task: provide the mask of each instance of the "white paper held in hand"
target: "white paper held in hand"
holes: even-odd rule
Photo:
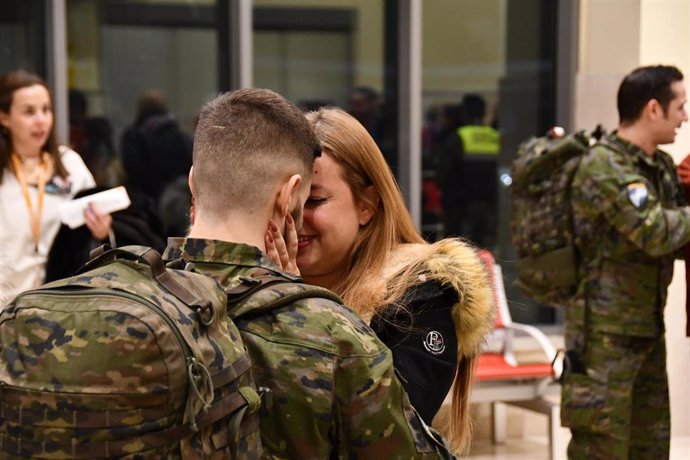
[[[94,208],[101,214],[109,214],[129,207],[131,203],[130,199],[124,187],[120,186],[115,188],[76,199],[62,204],[59,209],[59,213],[61,221],[72,229],[76,228],[85,224],[84,214],[89,204],[93,204]]]

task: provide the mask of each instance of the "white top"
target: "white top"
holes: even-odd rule
[[[0,309],[20,292],[37,287],[43,283],[48,253],[61,224],[58,213],[59,204],[72,199],[75,194],[82,190],[94,187],[96,182],[79,155],[68,147],[60,146],[61,160],[69,175],[68,180],[71,185],[69,192],[57,192],[46,189],[40,226],[40,241],[36,253],[29,213],[19,182],[7,167],[2,173],[2,183],[0,183]],[[29,186],[29,194],[35,211],[38,195],[37,187]]]

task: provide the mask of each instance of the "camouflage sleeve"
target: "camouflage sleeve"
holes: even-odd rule
[[[593,149],[590,155],[583,160],[577,173],[578,179],[575,184],[584,201],[593,212],[602,213],[607,221],[622,235],[650,256],[657,257],[674,252],[690,240],[690,208],[686,206],[674,209],[663,207],[652,186],[646,178],[636,171],[633,165],[624,163],[615,157],[607,148]]]
[[[374,357],[355,357],[341,358],[336,365],[335,384],[336,410],[340,419],[338,436],[340,449],[347,449],[347,452],[339,452],[338,458],[454,458],[443,445],[443,441],[424,424],[412,407],[407,396],[394,372],[392,356],[389,350],[385,349],[382,353]]]

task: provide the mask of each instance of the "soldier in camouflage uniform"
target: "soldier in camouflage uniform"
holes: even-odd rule
[[[670,418],[663,317],[667,288],[672,278],[674,258],[690,238],[690,209],[685,204],[671,157],[656,146],[674,142],[676,131],[688,118],[684,108],[686,94],[680,71],[672,66],[641,67],[625,77],[618,92],[619,129],[606,137],[584,157],[574,178],[572,196],[577,246],[580,258],[578,292],[566,314],[566,340],[569,370],[565,377],[562,396],[562,422],[573,432],[567,455],[572,459],[661,459],[669,456]]]
[[[394,372],[391,352],[377,338],[371,329],[351,310],[334,301],[318,298],[303,299],[264,313],[256,312],[262,296],[281,296],[278,288],[268,287],[240,307],[246,314],[240,315],[230,307],[231,316],[239,317],[237,323],[252,360],[254,377],[258,386],[269,388],[272,396],[261,412],[260,431],[266,458],[316,459],[337,458],[444,458],[450,456],[444,446],[414,411]],[[195,270],[213,276],[226,290],[238,286],[257,270],[279,271],[265,253],[265,233],[271,221],[282,229],[287,225],[300,225],[302,210],[309,192],[314,157],[319,153],[318,143],[303,114],[280,96],[268,90],[246,89],[219,96],[203,108],[195,134],[193,170],[190,174],[190,186],[194,197],[193,222],[188,238],[170,239],[165,257],[193,264]]]

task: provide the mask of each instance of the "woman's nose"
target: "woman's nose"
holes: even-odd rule
[[[48,112],[37,112],[36,119],[38,123],[44,124],[48,123],[50,119],[52,114]]]

